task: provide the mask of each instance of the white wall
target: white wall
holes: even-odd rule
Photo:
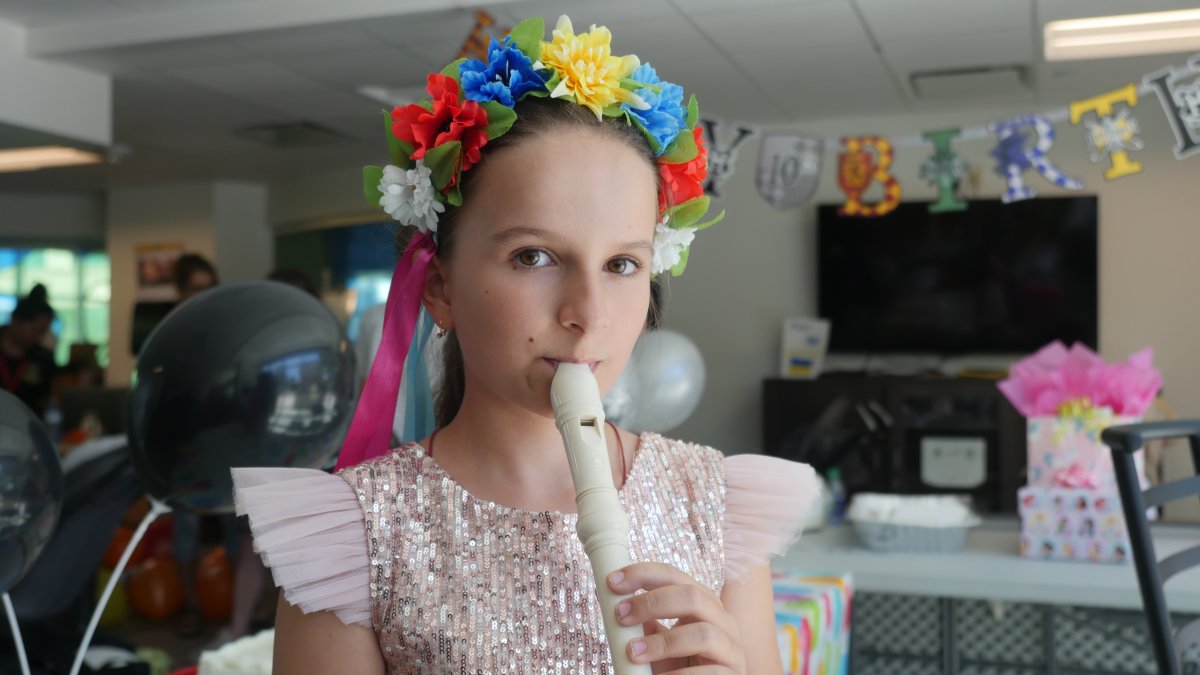
[[[274,235],[268,223],[268,189],[265,185],[227,182],[220,182],[213,185],[212,222],[215,258],[222,281],[258,280],[265,278],[272,268],[274,259]]]
[[[814,203],[843,201],[836,184],[836,146],[826,152],[818,194],[808,206],[786,212],[775,211],[758,196],[753,182],[759,147],[754,140],[741,151],[736,174],[725,187],[726,220],[697,236],[686,273],[670,282],[665,324],[694,338],[707,359],[708,383],[700,408],[673,434],[735,453],[761,450],[761,380],[777,375],[781,321],[788,316],[813,316],[816,308]],[[1057,124],[1057,143],[1050,156],[1066,170],[1087,180],[1085,191],[1100,196],[1100,350],[1107,359],[1121,359],[1142,346],[1154,346],[1170,403],[1184,416],[1200,416],[1200,361],[1195,355],[1200,319],[1195,298],[1200,297],[1200,275],[1195,274],[1195,252],[1200,249],[1200,219],[1195,192],[1200,182],[1200,156],[1179,162],[1170,154],[1174,139],[1155,97],[1142,99],[1136,111],[1147,147],[1132,156],[1144,164],[1143,173],[1108,183],[1102,177],[1103,167],[1088,163],[1081,131],[1063,122]],[[904,138],[942,127],[975,127],[1024,111],[1007,109],[949,114],[930,114],[834,120],[779,128],[828,138],[871,133]],[[1004,185],[992,171],[992,140],[956,142],[955,148],[968,163],[983,170],[975,197],[998,197]],[[897,149],[895,174],[902,182],[905,199],[932,199],[935,191],[918,178],[919,166],[930,153],[929,147]],[[1031,172],[1028,183],[1041,194],[1050,195],[1059,191]]]
[[[55,241],[101,243],[105,237],[105,204],[104,195],[99,193],[68,193],[16,194],[0,194],[0,237],[10,241],[38,243],[51,243]]]
[[[109,191],[107,209],[107,248],[111,266],[112,302],[110,308],[110,362],[106,379],[109,386],[126,386],[135,361],[129,349],[133,306],[137,296],[136,249],[138,245],[180,243],[185,251],[198,253],[210,259],[214,258],[214,239],[212,225],[212,186],[204,183],[132,188],[119,188]]]

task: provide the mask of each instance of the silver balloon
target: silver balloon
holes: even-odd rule
[[[131,400],[130,444],[135,468],[149,493],[173,507],[199,512],[227,512],[233,510],[231,467],[321,467],[337,453],[350,422],[355,397],[353,356],[341,324],[321,302],[298,288],[275,282],[247,282],[220,286],[199,295],[174,310],[148,338],[138,360]]]
[[[677,427],[689,418],[698,405],[703,391],[705,379],[705,366],[699,350],[691,340],[677,331],[660,329],[644,333],[639,337],[626,368],[606,398],[606,417],[610,406],[619,416],[613,421],[633,431],[665,431]]]
[[[58,454],[45,427],[29,408],[7,391],[0,390],[0,592],[7,592],[24,576],[50,539],[60,513],[64,489],[63,476]]]

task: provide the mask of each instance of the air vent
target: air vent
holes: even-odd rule
[[[309,121],[298,121],[245,127],[232,131],[236,136],[266,146],[277,148],[308,147],[330,145],[345,141],[346,137],[328,128]]]
[[[1002,98],[1016,94],[1028,93],[1030,90],[1025,81],[1025,67],[1013,65],[915,72],[909,76],[914,91],[920,98],[929,100]]]

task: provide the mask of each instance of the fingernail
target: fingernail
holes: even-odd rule
[[[638,639],[631,642],[630,645],[632,655],[637,656],[643,654],[647,648],[646,643],[642,640]]]
[[[631,605],[628,601],[620,602],[617,608],[617,612],[618,616],[623,618],[629,614],[631,610]]]
[[[621,583],[625,577],[624,573],[620,571],[612,573],[609,577],[610,582],[615,585]]]

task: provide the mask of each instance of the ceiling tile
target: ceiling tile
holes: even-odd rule
[[[793,119],[808,120],[849,114],[858,115],[873,115],[906,110],[906,103],[877,54],[868,49],[847,45],[825,47],[819,51],[819,58],[772,58],[769,53],[743,58],[743,67],[755,77],[763,87],[769,87],[772,97],[790,112]],[[828,64],[837,64],[831,69]]]
[[[388,47],[382,47],[367,51],[350,53],[316,54],[295,55],[271,60],[282,67],[312,79],[352,90],[360,85],[368,84],[402,86],[424,85],[426,76],[437,66],[432,66],[402,50]]]
[[[466,9],[455,9],[370,20],[356,23],[361,25],[364,30],[388,44],[403,48],[416,43],[441,45],[451,56],[447,61],[452,60],[459,47],[466,39],[475,25],[474,11]]]
[[[593,0],[523,0],[496,6],[497,14],[506,16],[511,23],[527,18],[539,16],[544,19],[548,38],[561,15],[569,15],[576,33],[588,30],[592,24],[609,26],[613,24],[681,17],[680,11],[667,0],[606,0],[600,3]]]
[[[1197,6],[1195,0],[1037,0],[1037,17],[1043,23],[1055,20],[1162,11],[1177,9],[1193,9]]]
[[[253,97],[274,93],[304,91],[317,84],[311,79],[290,71],[276,64],[261,60],[248,60],[238,64],[176,70],[169,74],[173,78],[212,91],[240,97]]]
[[[295,56],[321,57],[348,54],[376,49],[386,43],[357,23],[353,25],[340,24],[314,26],[291,29],[256,32],[232,38],[231,42],[246,52],[270,59]]]
[[[924,38],[913,38],[894,42],[884,47],[883,54],[896,73],[907,79],[913,72],[969,69],[977,67],[994,66],[1028,65],[1037,61],[1032,34],[1027,30],[1009,30],[986,33],[948,35],[935,40]]]
[[[118,141],[130,142],[145,134],[160,132],[167,133],[182,133],[196,129],[228,129],[278,120],[279,113],[235,99],[218,95],[163,78],[144,77],[137,80],[122,78],[114,79],[113,101],[114,133]]]
[[[871,50],[865,31],[851,7],[846,2],[839,1],[753,10],[734,10],[701,14],[692,18],[701,29],[732,58],[739,61],[744,54],[774,53],[794,57],[819,58],[821,47],[847,45],[866,50]]]
[[[894,41],[928,40],[936,35],[938,41],[963,34],[1021,30],[1027,34],[1031,32],[1032,0],[928,0],[857,0],[869,28],[884,48]]]
[[[731,10],[732,5],[731,0],[670,0],[682,13],[693,15],[710,12],[719,12]],[[737,7],[746,10],[755,10],[773,8],[794,7],[800,5],[827,3],[831,0],[738,0]],[[839,0],[845,4],[849,0]]]

